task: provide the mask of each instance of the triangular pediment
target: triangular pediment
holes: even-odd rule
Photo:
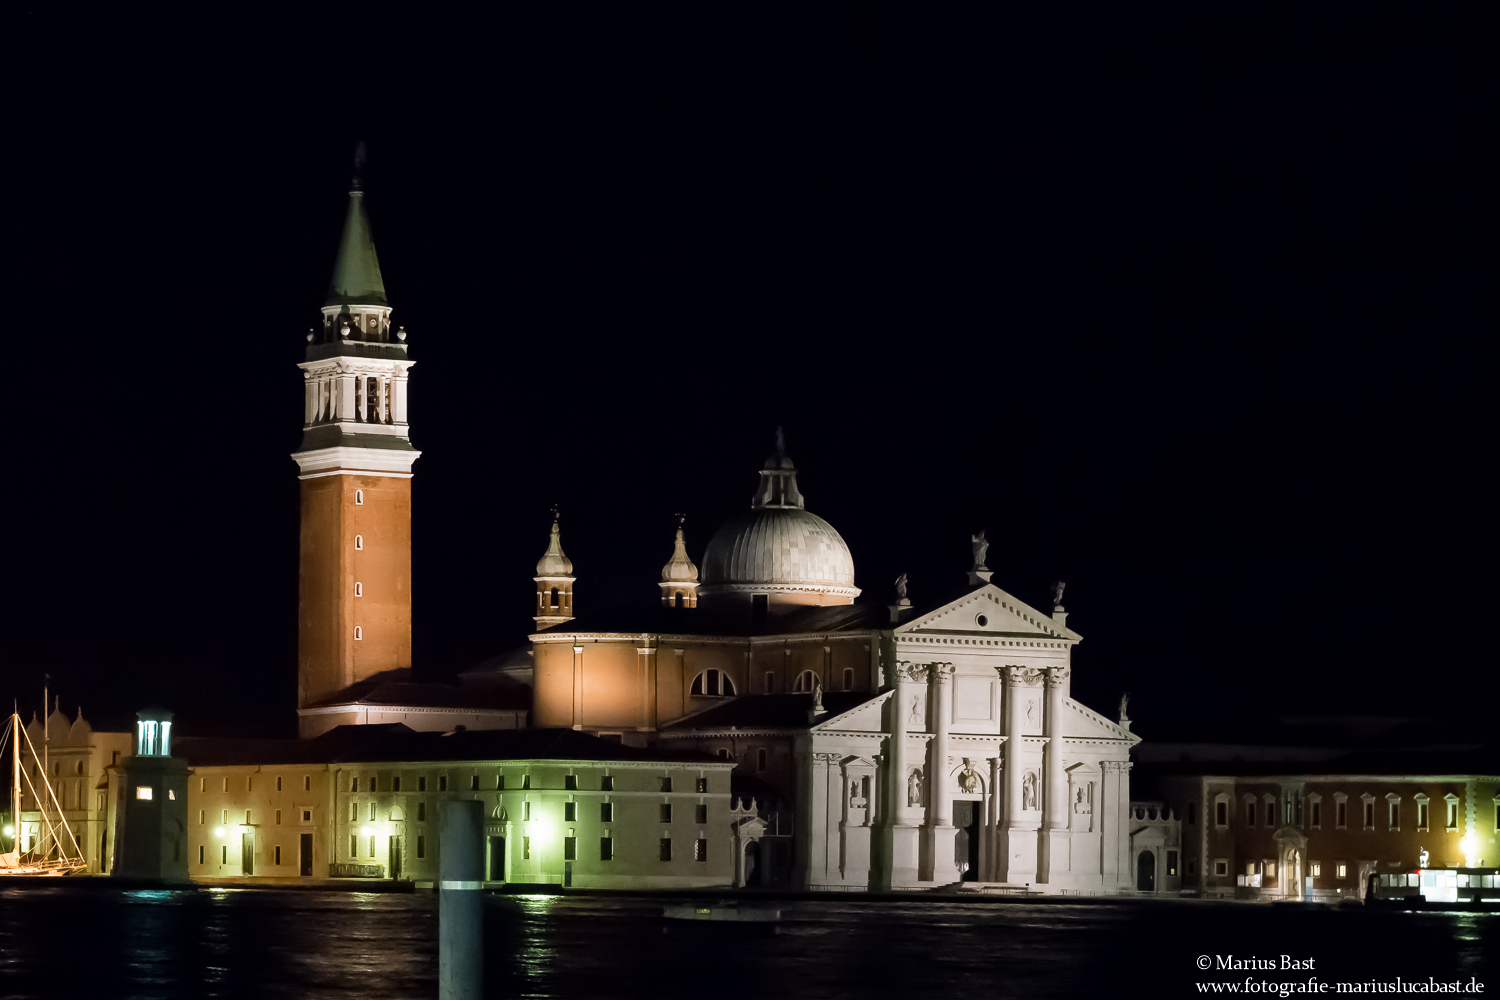
[[[919,616],[894,628],[895,634],[954,634],[1026,636],[1041,639],[1062,639],[1075,642],[1082,640],[1082,636],[1056,621],[1050,616],[1026,604],[994,584],[984,584],[960,598]],[[982,615],[984,624],[978,622]]]
[[[811,727],[814,732],[881,732],[883,728],[882,712],[883,706],[890,696],[890,692],[885,692],[845,712],[820,720]]]

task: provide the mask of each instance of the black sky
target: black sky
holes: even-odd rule
[[[1109,712],[1124,689],[1147,737],[1185,716],[1397,711],[1494,690],[1491,614],[1493,414],[1495,73],[1478,25],[1432,11],[1297,21],[1243,20],[968,20],[862,6],[816,14],[610,15],[578,9],[549,20],[94,24],[10,14],[6,205],[11,507],[2,692],[36,704],[44,671],[67,706],[106,718],[161,700],[195,730],[288,730],[294,702],[300,354],[329,278],[356,141],[370,144],[366,188],[386,285],[413,352],[415,647],[419,673],[436,679],[523,640],[549,506],[561,505],[580,606],[651,598],[681,510],[695,560],[719,522],[747,503],[776,425],[783,423],[809,506],[845,535],[866,597],[883,601],[903,570],[917,598],[949,589],[967,567],[969,532],[988,528],[996,583],[1038,606],[1059,577],[1078,632],[1074,695]]]

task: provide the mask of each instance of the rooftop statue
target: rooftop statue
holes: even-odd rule
[[[899,600],[904,601],[908,599],[908,579],[907,574],[903,572],[895,581],[896,596]]]
[[[1052,602],[1054,606],[1054,610],[1061,610],[1062,606],[1062,600],[1066,582],[1058,580],[1054,584],[1052,590]]]
[[[985,531],[981,530],[978,534],[972,536],[971,539],[975,569],[984,569],[986,555],[990,544],[987,540]]]

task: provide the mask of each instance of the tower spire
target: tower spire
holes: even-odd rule
[[[573,619],[573,585],[575,581],[572,562],[563,552],[560,541],[560,513],[554,507],[552,524],[548,546],[536,568],[537,610],[534,616],[539,631]]]
[[[660,584],[663,604],[670,607],[692,608],[697,606],[698,570],[687,554],[683,526],[685,517],[679,513],[673,555],[664,567]]]
[[[752,503],[752,509],[769,508],[804,508],[804,499],[797,486],[796,469],[791,459],[786,454],[783,428],[778,426],[776,432],[776,452],[766,460],[760,473],[761,481]]]
[[[355,152],[348,208],[341,240],[324,307],[338,307],[356,305],[388,307],[386,294],[364,201],[363,170],[366,157],[366,145],[362,141]]]

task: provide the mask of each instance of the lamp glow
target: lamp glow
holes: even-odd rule
[[[3,829],[4,835],[8,837],[13,836],[14,832],[14,827],[11,825],[6,825]]]
[[[214,832],[216,837],[222,838],[224,836],[226,831],[223,827],[217,827]]]

